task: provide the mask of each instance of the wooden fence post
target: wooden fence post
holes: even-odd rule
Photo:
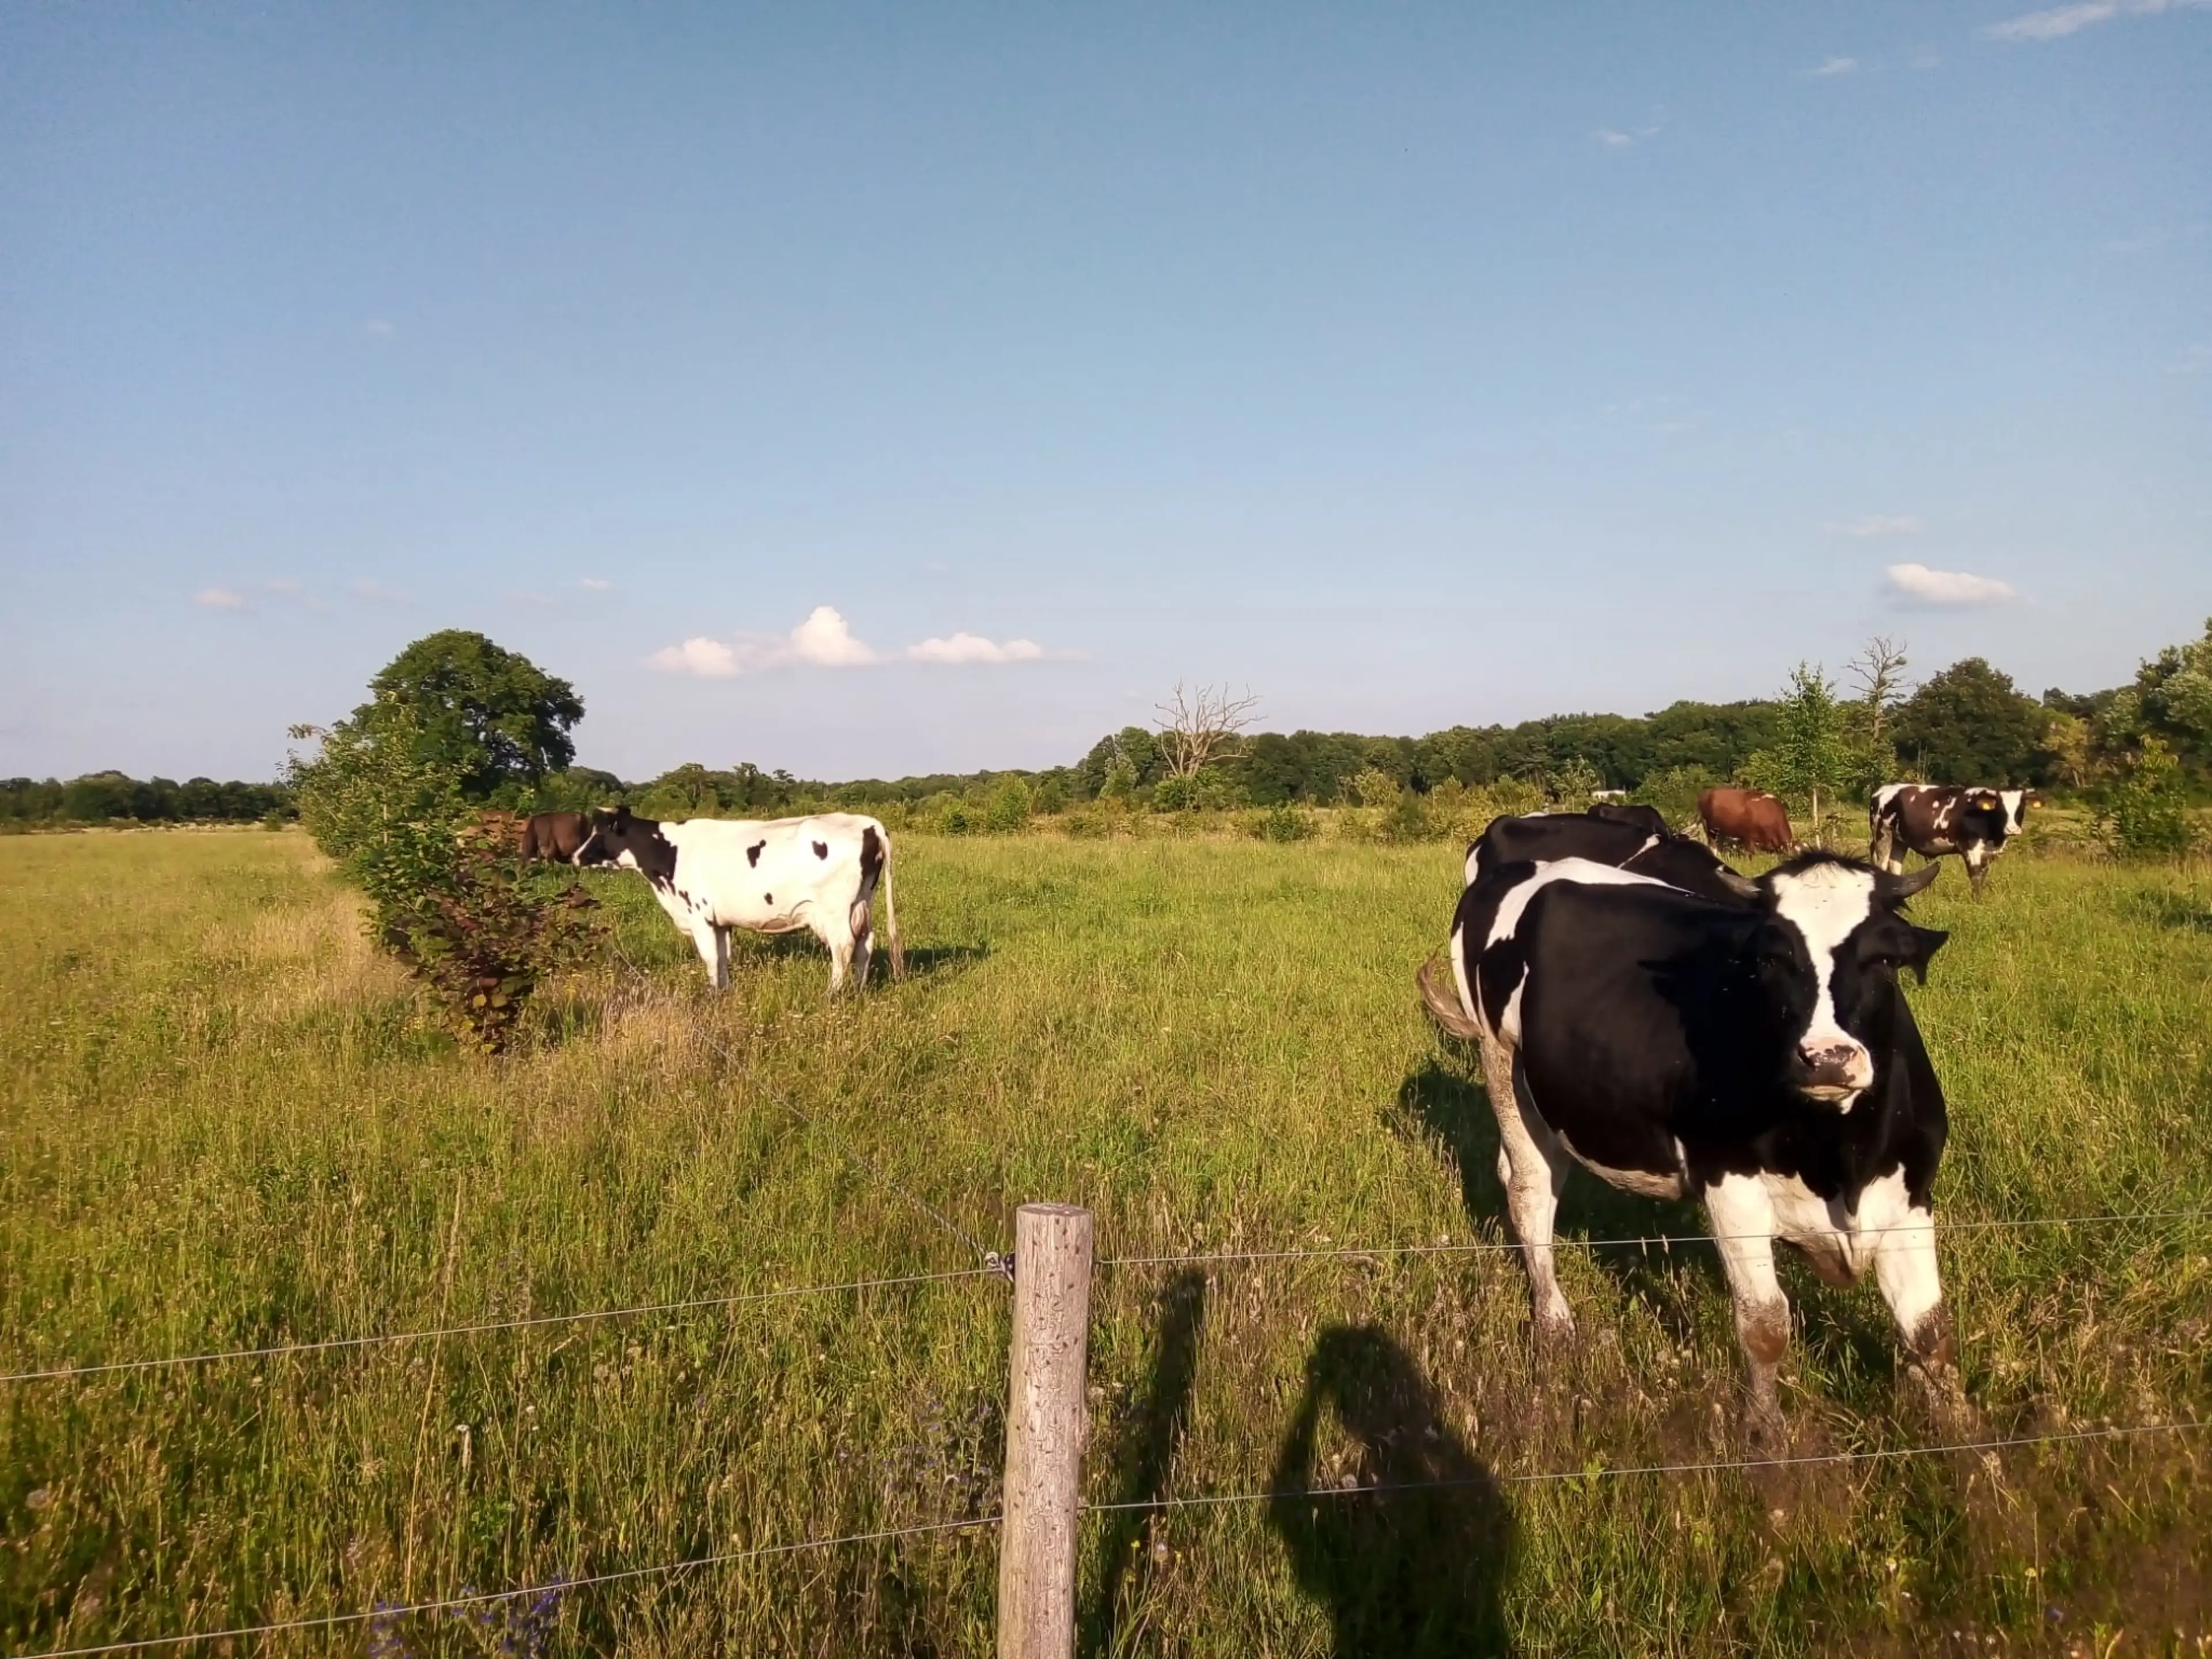
[[[998,1659],[1071,1659],[1074,1650],[1079,1502],[1082,1455],[1087,1436],[1086,1372],[1089,1295],[1093,1253],[1093,1217],[1088,1209],[1052,1202],[1022,1205],[1016,1216],[1012,1328],[998,1609]]]

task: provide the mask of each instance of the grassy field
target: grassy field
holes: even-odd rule
[[[633,878],[599,886],[630,958],[572,978],[538,1005],[523,1051],[495,1063],[461,1056],[417,1016],[404,978],[364,943],[354,904],[295,832],[13,837],[0,850],[0,1370],[235,1348],[970,1267],[975,1253],[887,1182],[995,1249],[1026,1198],[1090,1204],[1108,1255],[1499,1240],[1503,1210],[1477,1069],[1421,1018],[1411,974],[1444,931],[1458,878],[1451,848],[902,838],[898,880],[915,975],[855,1002],[825,1004],[826,960],[805,941],[746,941],[721,998]],[[1083,1650],[1101,1655],[2212,1651],[2212,1499],[2202,1433],[2018,1449],[1997,1462],[1927,1456],[1772,1472],[1607,1476],[1605,1470],[1741,1456],[1735,1347],[1711,1250],[1610,1246],[1564,1254],[1582,1348],[1532,1368],[1519,1264],[1503,1252],[1108,1269],[1095,1290],[1093,1502],[1449,1479],[1425,1495],[1256,1501],[1086,1520]],[[984,1275],[637,1319],[0,1387],[0,1644],[11,1653],[298,1617],[660,1565],[782,1542],[986,1516],[995,1510],[1008,1308],[1004,1285]],[[2011,857],[1973,905],[1954,866],[1916,911],[1954,935],[1915,1003],[1953,1106],[1938,1214],[1969,1389],[1993,1435],[2212,1418],[2212,1221],[1975,1229],[1956,1224],[2212,1206],[2212,874]],[[813,1551],[570,1591],[539,1613],[412,1617],[216,1645],[226,1652],[545,1653],[977,1654],[989,1651],[996,1540],[988,1528]],[[1838,1292],[1794,1274],[1800,1332],[1785,1401],[1801,1452],[1909,1447],[1926,1440],[1872,1287]],[[1564,1208],[1571,1239],[1699,1231],[1699,1215],[1577,1181]]]

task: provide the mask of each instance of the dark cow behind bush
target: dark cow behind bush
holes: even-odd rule
[[[1715,845],[1731,842],[1753,853],[1787,854],[1794,841],[1784,804],[1777,797],[1765,792],[1733,787],[1720,787],[1705,790],[1698,799],[1698,814],[1709,841]]]
[[[1871,860],[1895,874],[1903,872],[1903,852],[1908,849],[1932,860],[1948,854],[1959,854],[1966,868],[1973,893],[1982,892],[1990,861],[2002,852],[2008,837],[2021,833],[2032,792],[1973,787],[1891,783],[1875,791],[1869,807],[1869,842]]]
[[[590,833],[590,818],[580,811],[547,811],[530,816],[520,827],[520,849],[523,859],[571,863]]]
[[[1499,1174],[1527,1268],[1539,1334],[1559,1340],[1574,1329],[1551,1252],[1557,1200],[1572,1161],[1624,1191],[1704,1202],[1721,1253],[1749,1376],[1754,1438],[1772,1442],[1782,1435],[1775,1376],[1789,1340],[1790,1313],[1773,1263],[1775,1239],[1796,1246],[1828,1283],[1850,1284],[1871,1269],[1932,1403],[1946,1417],[1965,1413],[1935,1254],[1932,1184],[1948,1132],[1944,1097],[1896,977],[1901,967],[1922,976],[1945,937],[1905,920],[1904,901],[1935,879],[1936,866],[1907,878],[1825,853],[1806,853],[1759,878],[1753,901],[1708,901],[1627,872],[1582,860],[1504,866],[1463,892],[1454,923],[1449,989],[1429,964],[1419,976],[1424,1001],[1445,1030],[1478,1042],[1500,1135]]]
[[[763,822],[708,819],[664,822],[634,817],[625,806],[599,811],[574,861],[583,867],[614,866],[641,873],[678,929],[691,937],[717,990],[728,985],[730,933],[734,927],[772,934],[809,929],[830,949],[832,995],[844,986],[849,967],[856,986],[865,988],[872,957],[872,897],[879,878],[885,902],[885,938],[894,978],[905,972],[893,896],[891,842],[884,826],[873,817],[839,812]]]

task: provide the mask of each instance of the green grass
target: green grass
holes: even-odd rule
[[[970,1249],[840,1151],[846,1145],[992,1248],[1027,1198],[1090,1204],[1109,1255],[1500,1239],[1502,1210],[1476,1069],[1421,1018],[1411,974],[1443,933],[1458,879],[1453,848],[902,838],[898,882],[915,975],[830,1006],[825,957],[803,941],[747,941],[721,998],[633,878],[599,885],[645,985],[617,964],[566,981],[535,1008],[521,1053],[485,1063],[439,1037],[301,836],[252,832],[21,837],[0,845],[0,1370],[254,1346],[973,1267]],[[1747,1474],[1602,1478],[1601,1469],[1740,1456],[1736,1352],[1710,1249],[1569,1250],[1562,1267],[1585,1334],[1578,1352],[1532,1365],[1519,1265],[1505,1253],[1108,1270],[1094,1291],[1092,1499],[1453,1479],[1428,1496],[1243,1504],[1085,1521],[1085,1651],[1136,1654],[1759,1652],[2063,1650],[2124,1626],[2123,1652],[2191,1651],[2212,1620],[2212,1514],[2201,1434],[2008,1452],[1999,1474],[1942,1457]],[[986,1277],[641,1320],[0,1388],[0,1642],[9,1652],[308,1615],[989,1513],[996,1507],[1008,1298]],[[2012,857],[1975,905],[1953,868],[1916,911],[1954,935],[1915,1003],[1953,1106],[1938,1215],[1948,1223],[2212,1206],[2212,877]],[[1942,1249],[1971,1391],[1993,1433],[2212,1417],[2212,1224],[1949,1231]],[[990,1650],[995,1538],[985,1528],[781,1557],[572,1594],[562,1606],[559,1652],[966,1655]],[[1785,1399],[1801,1451],[1902,1447],[1926,1439],[1872,1287],[1838,1292],[1795,1276],[1800,1329]],[[1576,1182],[1562,1227],[1583,1239],[1701,1231],[1698,1213]],[[423,1617],[393,1626],[412,1654],[485,1650],[483,1630]],[[361,1652],[361,1626],[241,1650]]]

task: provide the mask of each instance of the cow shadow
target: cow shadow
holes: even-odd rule
[[[2136,894],[2129,908],[2152,925],[2182,932],[2212,935],[2212,908],[2169,890]]]
[[[1555,1218],[1555,1237],[1563,1243],[1586,1239],[1592,1259],[1629,1294],[1646,1305],[1678,1342],[1688,1340],[1692,1332],[1676,1288],[1678,1273],[1685,1265],[1715,1285],[1723,1280],[1712,1251],[1698,1245],[1677,1251],[1644,1241],[1666,1237],[1706,1237],[1711,1230],[1700,1206],[1626,1194],[1578,1168],[1567,1181]],[[1509,1241],[1514,1237],[1504,1190],[1497,1174],[1500,1143],[1496,1120],[1485,1086],[1455,1074],[1430,1058],[1405,1077],[1396,1097],[1399,1112],[1439,1140],[1458,1166],[1463,1209],[1474,1228],[1492,1221]]]
[[[1443,1419],[1433,1393],[1410,1356],[1373,1326],[1324,1328],[1306,1363],[1304,1389],[1290,1419],[1273,1471],[1267,1520],[1286,1547],[1297,1583],[1328,1608],[1338,1659],[1507,1655],[1512,1651],[1504,1601],[1518,1542],[1516,1520],[1494,1477]],[[1321,1419],[1330,1407],[1351,1447],[1324,1468]]]
[[[987,943],[919,946],[908,948],[905,953],[907,975],[911,978],[957,973],[988,958],[992,949]],[[877,951],[878,968],[887,965],[888,957],[878,939]]]
[[[1203,1272],[1189,1267],[1173,1273],[1159,1292],[1158,1354],[1143,1396],[1132,1407],[1113,1458],[1113,1503],[1150,1506],[1164,1498],[1178,1448],[1187,1430],[1206,1309],[1206,1282]],[[1123,1589],[1156,1510],[1147,1508],[1109,1510],[1102,1539],[1100,1581],[1080,1630],[1080,1652],[1103,1656],[1113,1650]]]

